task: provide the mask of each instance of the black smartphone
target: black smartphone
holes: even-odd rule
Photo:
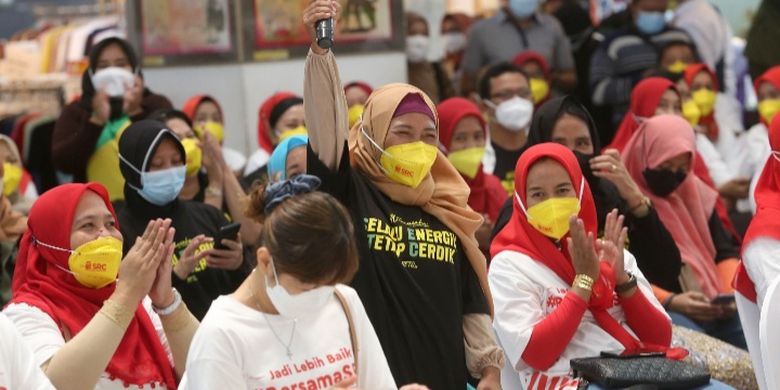
[[[237,240],[241,224],[237,222],[235,222],[221,227],[218,234],[214,238],[214,248],[222,250],[229,248],[222,244],[222,239]]]
[[[733,294],[719,294],[711,300],[711,304],[716,305],[726,305],[735,302],[735,295]]]

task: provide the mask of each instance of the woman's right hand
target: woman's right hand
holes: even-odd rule
[[[119,270],[119,277],[116,284],[116,289],[112,297],[117,299],[119,303],[128,308],[135,308],[142,299],[148,294],[155,279],[159,265],[167,253],[170,243],[168,238],[171,220],[156,219],[149,222],[145,231],[142,236],[137,238],[136,242],[122,261]]]
[[[681,294],[675,295],[669,303],[668,306],[670,310],[680,313],[694,320],[702,322],[712,321],[721,318],[722,314],[722,309],[716,305],[712,305],[707,297],[703,294],[699,292],[687,292]]]
[[[183,252],[173,270],[177,277],[181,280],[185,280],[195,269],[203,258],[207,256],[209,252],[205,251],[197,252],[197,249],[203,244],[213,240],[203,235],[198,235],[191,240]]]
[[[588,276],[595,280],[598,278],[600,271],[599,259],[595,250],[593,232],[585,232],[584,222],[575,215],[572,215],[569,220],[570,226],[570,237],[567,238],[568,248],[572,263],[575,270],[576,274],[583,274]]]
[[[92,114],[89,121],[96,125],[101,126],[105,125],[108,120],[110,116],[111,109],[108,96],[105,92],[101,91],[97,91],[94,96],[92,100]]]
[[[334,18],[334,21],[337,20],[340,13],[341,6],[338,0],[311,0],[309,4],[304,11],[303,16],[303,21],[313,40],[311,47],[312,51],[318,54],[322,54],[327,53],[328,49],[323,49],[318,46],[316,41],[315,26],[318,21],[323,19]]]

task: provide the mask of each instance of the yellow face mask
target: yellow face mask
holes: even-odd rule
[[[388,178],[400,184],[415,188],[426,178],[437,156],[437,148],[433,146],[420,141],[391,146],[384,150],[361,128],[363,134],[382,154],[379,161],[381,166]]]
[[[696,103],[699,108],[701,112],[701,116],[707,116],[711,114],[713,110],[715,104],[716,96],[715,92],[706,88],[701,88],[691,93],[692,100]]]
[[[224,137],[224,128],[222,124],[218,122],[208,121],[194,127],[198,137],[198,138],[203,139],[206,133],[206,132],[211,133],[218,143],[222,144]]]
[[[196,175],[200,171],[202,164],[202,150],[197,140],[193,138],[184,138],[181,142],[185,150],[186,158],[186,176],[189,177]]]
[[[351,128],[360,120],[362,115],[364,111],[364,105],[360,104],[355,104],[349,108],[348,112],[348,116],[349,126]]]
[[[758,103],[758,110],[761,117],[765,122],[768,126],[772,121],[777,113],[780,112],[780,99],[766,99]]]
[[[530,87],[534,103],[537,104],[543,100],[549,94],[550,88],[548,83],[546,80],[539,78],[530,78]]]
[[[570,228],[569,219],[572,215],[579,215],[581,199],[584,183],[583,179],[580,188],[580,198],[574,197],[558,197],[550,198],[542,202],[531,207],[526,210],[518,194],[515,191],[515,196],[521,208],[526,214],[527,219],[530,225],[544,235],[558,241],[568,233]]]
[[[471,179],[475,178],[481,165],[482,159],[485,152],[485,147],[474,147],[452,152],[447,157],[451,164],[463,175]]]
[[[693,126],[697,126],[701,117],[701,111],[698,105],[691,98],[683,103],[682,108],[682,114],[685,119]]]
[[[682,73],[686,70],[687,64],[680,60],[678,60],[673,63],[667,67],[667,71],[674,73]]]
[[[64,270],[64,268],[57,266],[67,272],[71,273],[79,283],[86,287],[98,289],[106,286],[116,281],[120,264],[122,259],[122,241],[110,236],[106,236],[88,242],[73,250],[64,249],[36,241],[36,244],[51,249],[70,253],[68,264],[69,270]]]
[[[4,169],[3,184],[3,192],[2,190],[4,196],[9,196],[15,192],[18,188],[22,178],[23,172],[21,167],[15,164],[5,162],[3,165]]]
[[[281,132],[279,135],[279,142],[281,142],[287,139],[288,138],[295,136],[307,136],[308,134],[307,130],[305,126],[301,125],[293,129],[286,130]]]

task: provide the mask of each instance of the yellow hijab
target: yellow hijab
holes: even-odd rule
[[[370,138],[385,149],[385,142],[391,121],[398,105],[409,94],[419,94],[434,115],[437,131],[439,126],[439,121],[435,106],[429,97],[422,90],[407,84],[395,83],[386,85],[374,91],[368,98],[361,121],[356,122],[350,129],[348,143],[351,166],[365,176],[384,194],[396,202],[407,205],[418,206],[441,221],[458,236],[466,255],[478,278],[485,296],[492,313],[492,298],[487,282],[487,271],[486,260],[477,243],[475,233],[483,221],[482,216],[467,205],[470,190],[460,174],[448,161],[445,155],[439,152],[430,172],[416,189],[389,180],[378,162],[381,154],[361,133],[361,126]]]

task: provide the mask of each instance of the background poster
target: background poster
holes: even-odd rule
[[[401,42],[402,2],[389,0],[340,0],[342,8],[340,19],[336,26],[335,49],[342,51],[353,51],[396,49]],[[307,48],[311,41],[308,33],[302,23],[302,14],[309,0],[252,0],[253,30],[252,40],[255,60],[276,59],[305,54]]]
[[[230,0],[141,0],[141,14],[143,46],[144,53],[152,55],[172,54],[217,53],[231,52],[233,46],[231,34]]]
[[[238,33],[236,15],[239,0],[139,0],[128,3],[127,13],[128,23],[128,36],[133,44],[138,48],[144,66],[170,66],[236,62],[240,60],[241,48],[237,42]]]

